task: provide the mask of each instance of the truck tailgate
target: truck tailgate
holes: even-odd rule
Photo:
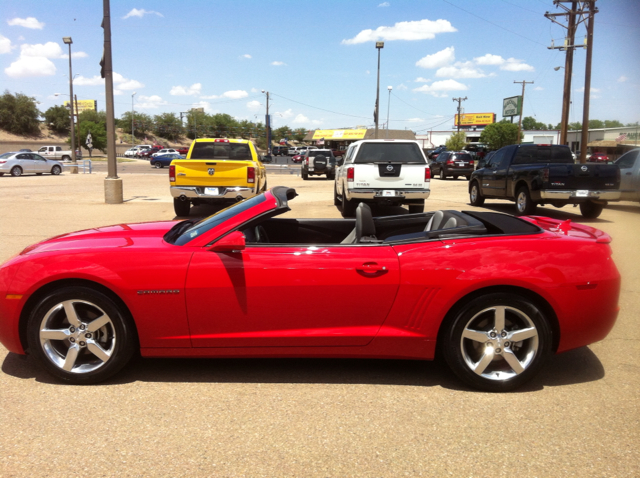
[[[244,161],[222,160],[174,160],[171,164],[175,166],[176,181],[175,186],[212,186],[210,185],[231,187],[247,184],[247,165],[255,167],[255,163]]]
[[[582,190],[607,189],[618,189],[620,179],[618,166],[614,164],[549,164],[549,187],[552,189],[556,188]]]
[[[430,167],[425,164],[377,163],[371,163],[367,164],[359,164],[355,170],[353,186],[355,188],[414,189],[423,189],[425,186],[425,170]]]

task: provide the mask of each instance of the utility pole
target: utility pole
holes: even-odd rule
[[[379,87],[380,79],[379,81],[380,73],[380,51],[384,46],[384,42],[376,42],[376,48],[378,52],[377,80],[376,99],[374,115],[375,125],[375,132],[374,139],[378,139],[378,132],[379,126],[378,128],[379,121],[378,123],[379,115]]]
[[[587,46],[585,72],[584,98],[583,103],[583,116],[582,127],[581,144],[580,163],[586,163],[586,157],[588,140],[589,124],[590,91],[591,77],[592,56],[593,48],[593,41],[594,19],[595,15],[598,11],[595,5],[595,0],[589,1],[589,14],[587,24],[587,35],[586,40]]]
[[[266,108],[265,127],[266,141],[267,155],[271,155],[270,125],[269,110],[269,98],[270,96],[268,91],[262,90],[262,93],[266,93]]]
[[[454,102],[458,101],[457,114],[458,118],[457,125],[457,130],[458,134],[460,132],[461,114],[461,102],[467,100],[467,97],[461,98],[463,97],[458,97],[460,98],[451,98]]]
[[[533,81],[529,82],[522,80],[524,81],[518,82],[519,81],[514,81],[514,83],[522,84],[522,107],[520,113],[518,127],[518,144],[521,144],[522,138],[521,130],[521,126],[523,114],[524,107],[525,87],[526,84],[532,84],[535,82]]]

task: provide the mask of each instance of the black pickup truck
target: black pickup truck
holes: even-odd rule
[[[560,145],[509,145],[498,150],[482,168],[472,173],[469,185],[470,203],[474,206],[481,206],[487,198],[506,199],[516,201],[516,215],[532,215],[537,205],[550,204],[558,208],[568,204],[579,204],[583,217],[594,218],[599,216],[608,200],[619,200],[620,169],[614,164],[575,164],[569,147]]]

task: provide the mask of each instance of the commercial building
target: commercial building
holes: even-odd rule
[[[375,139],[375,129],[359,128],[351,129],[314,130],[308,131],[303,141],[306,143],[310,143],[319,147],[340,150],[346,150],[349,145],[356,141],[364,139]],[[394,130],[378,129],[378,139],[396,139],[415,140],[416,136],[414,132],[409,130]]]

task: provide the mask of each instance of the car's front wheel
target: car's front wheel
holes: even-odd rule
[[[136,335],[134,326],[119,305],[106,295],[91,288],[80,286],[69,286],[51,292],[42,299],[30,315],[27,330],[27,337],[30,352],[40,361],[48,372],[63,381],[74,384],[90,384],[100,382],[114,375],[130,361],[136,349]]]
[[[61,167],[57,165],[54,165],[51,170],[51,174],[54,175],[60,175],[61,173]]]
[[[479,207],[484,204],[485,198],[481,195],[478,183],[477,181],[474,181],[471,186],[470,191],[470,204],[473,206]]]
[[[536,208],[536,203],[532,201],[529,191],[527,187],[521,187],[516,194],[516,215],[530,215],[534,213]]]
[[[159,161],[155,161],[157,162],[154,162],[153,166],[157,169],[159,169],[163,168],[162,162],[161,164]]]
[[[190,209],[191,205],[189,200],[182,200],[179,198],[174,198],[174,210],[176,215],[180,217],[184,217],[189,216]]]
[[[443,166],[440,170],[440,174],[439,176],[441,180],[446,180],[446,176],[447,177],[444,170],[444,168]]]
[[[521,386],[535,375],[551,353],[552,335],[548,319],[538,305],[525,297],[508,293],[492,293],[487,295],[478,297],[465,304],[445,327],[442,346],[445,359],[452,370],[458,377],[472,387],[491,392],[506,392]]]
[[[21,175],[23,171],[19,166],[14,166],[10,171],[11,176],[16,177],[22,176]]]

